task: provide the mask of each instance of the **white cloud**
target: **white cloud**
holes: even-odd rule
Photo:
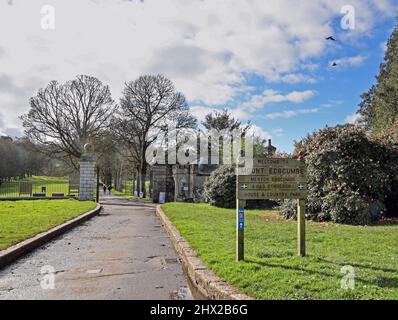
[[[310,90],[302,91],[294,91],[287,94],[282,94],[274,90],[270,89],[265,89],[262,94],[253,96],[250,101],[243,103],[242,106],[243,108],[256,109],[262,108],[266,105],[272,103],[290,102],[291,103],[301,103],[314,96],[315,92]]]
[[[266,131],[264,130],[260,127],[256,125],[251,125],[250,129],[249,130],[249,134],[253,134],[255,137],[259,137],[260,139],[265,140],[272,139],[271,135]]]
[[[281,77],[280,80],[282,82],[290,84],[305,83],[315,83],[318,81],[314,78],[303,74],[288,74]]]
[[[272,132],[276,137],[282,137],[284,134],[284,130],[281,128],[275,128],[277,129],[273,129]]]
[[[334,63],[336,63],[338,68],[345,68],[358,66],[363,64],[367,57],[363,55],[356,55],[358,56],[346,57],[345,57],[331,61],[328,63],[331,65]]]
[[[190,108],[193,114],[200,122],[205,120],[205,116],[210,113],[212,113],[216,111],[220,111],[219,109],[203,106],[194,106]]]
[[[374,0],[373,3],[377,10],[385,15],[390,17],[395,16],[397,7],[397,4],[392,1],[386,0]]]
[[[314,96],[316,92],[310,90],[302,91],[293,91],[286,94],[283,94],[277,91],[270,89],[266,89],[260,94],[251,96],[250,100],[242,103],[238,107],[234,108],[228,108],[234,118],[241,120],[250,120],[256,112],[260,109],[264,108],[267,104],[276,103],[282,103],[282,102],[299,104],[306,101]],[[205,115],[218,109],[206,106],[192,106],[191,109],[194,115],[201,121],[204,119]]]
[[[186,94],[189,101],[200,102],[204,105],[225,104],[234,100],[245,80],[246,75],[254,74],[268,81],[278,81],[293,83],[314,81],[304,73],[317,67],[310,59],[319,57],[328,52],[324,36],[333,33],[331,20],[340,16],[340,9],[347,0],[292,1],[286,0],[216,1],[212,0],[195,1],[177,0],[114,1],[108,0],[85,1],[79,0],[58,1],[50,0],[14,0],[11,6],[5,1],[0,2],[0,75],[9,77],[14,84],[27,90],[20,93],[0,86],[1,95],[0,108],[8,124],[20,126],[18,115],[27,111],[32,87],[36,90],[54,79],[64,81],[73,78],[78,74],[89,74],[98,77],[110,86],[115,98],[119,97],[124,82],[148,72],[162,72],[173,80],[177,88]],[[396,1],[378,0],[351,0],[351,4],[357,9],[357,28],[354,34],[358,37],[367,33],[381,16],[391,16]],[[40,7],[45,4],[55,5],[55,31],[47,31],[40,29]],[[236,114],[245,115],[244,110],[236,109]],[[10,96],[3,98],[5,91]]]
[[[220,109],[202,106],[195,106],[191,108],[193,113],[198,119],[200,122],[204,120],[206,115],[209,113],[215,112],[216,111],[220,111]],[[254,136],[259,137],[264,140],[270,139],[272,138],[269,132],[265,131],[264,129],[257,125],[253,124],[251,124],[249,131],[249,133],[253,134]],[[235,109],[228,109],[228,111],[237,119],[242,120],[242,114],[241,116],[239,110]],[[284,130],[280,129],[276,131],[274,129],[273,133],[277,136],[280,137]]]
[[[287,119],[295,117],[299,115],[305,114],[316,113],[317,113],[321,110],[318,108],[312,108],[308,109],[288,110],[272,113],[265,115],[265,119],[270,120],[274,120],[278,118],[283,118]]]
[[[4,126],[4,123],[2,114],[0,112],[0,136],[5,134],[4,133],[4,132],[1,131]]]
[[[345,122],[351,124],[357,124],[361,118],[361,117],[358,113],[354,113],[349,115],[345,118]]]
[[[384,56],[387,50],[387,41],[382,41],[384,42],[380,43],[380,47],[382,55],[383,56]]]
[[[267,104],[276,103],[293,103],[298,104],[306,101],[314,96],[316,92],[311,90],[299,91],[293,91],[287,94],[283,94],[277,91],[270,89],[266,89],[260,94],[252,96],[250,100],[243,103],[233,110],[235,116],[240,119],[250,119],[253,114],[258,110],[264,108]]]
[[[332,100],[334,99],[330,100],[325,103],[321,104],[321,107],[325,109],[331,108],[342,105],[346,101],[342,100]]]

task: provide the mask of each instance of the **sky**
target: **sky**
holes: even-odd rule
[[[193,112],[201,121],[208,112],[225,108],[245,124],[249,120],[256,133],[265,139],[272,138],[273,143],[280,151],[291,152],[295,141],[320,128],[355,122],[360,97],[375,81],[388,39],[394,27],[398,10],[398,0],[158,0],[0,0],[0,134],[20,136],[24,133],[19,116],[29,111],[29,98],[53,80],[64,82],[82,74],[95,76],[110,87],[114,99],[118,101],[125,82],[134,80],[141,75],[162,73],[173,81],[178,91],[184,93]],[[324,39],[333,35],[336,41]]]

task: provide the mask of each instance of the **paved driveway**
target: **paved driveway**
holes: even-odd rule
[[[113,196],[106,196],[101,198],[104,209],[99,216],[92,219],[30,254],[12,265],[0,271],[0,299],[192,299],[187,282],[176,254],[156,215],[154,206],[142,204]],[[54,278],[55,289],[42,289],[43,283],[45,288],[51,287],[52,283],[51,268],[55,271]]]

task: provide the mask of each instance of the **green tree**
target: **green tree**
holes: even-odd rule
[[[397,24],[387,44],[387,49],[385,54],[384,61],[381,65],[376,85],[372,86],[367,93],[363,93],[359,113],[363,117],[362,121],[366,127],[376,133],[384,132],[387,129],[391,128],[398,120],[398,43],[398,18],[397,20]]]
[[[216,111],[212,113],[207,114],[205,117],[205,121],[202,122],[202,125],[209,131],[213,129],[219,131],[219,132],[223,130],[231,130],[240,129],[241,127],[241,122],[232,117],[232,115],[227,111],[229,110],[225,109],[221,111]]]
[[[398,156],[396,152],[391,146],[371,137],[361,128],[351,125],[323,129],[308,136],[295,145],[295,157],[304,159],[307,166],[308,200],[307,205],[307,218],[318,220],[331,220],[338,223],[359,224],[368,224],[379,219],[386,211],[396,209],[392,207],[396,201],[396,192],[398,184]],[[290,201],[286,201],[279,210],[286,217],[295,217],[295,210]]]

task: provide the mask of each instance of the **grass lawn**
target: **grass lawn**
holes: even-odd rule
[[[0,188],[0,197],[19,197],[19,187],[20,183],[25,182],[32,184],[32,193],[36,193],[41,192],[42,186],[46,186],[46,196],[51,196],[53,192],[62,193],[66,195],[69,193],[69,182],[68,178],[58,177],[36,176],[31,177],[15,181],[7,182],[3,182]],[[21,194],[22,197],[27,195]]]
[[[93,202],[80,202],[76,200],[37,200],[33,201],[0,201],[0,251],[8,247],[33,236],[41,232],[46,231],[69,220],[95,208],[96,204]]]
[[[150,182],[148,181],[145,182],[147,198],[143,198],[135,197],[133,194],[133,182],[131,181],[125,181],[124,184],[124,188],[120,191],[113,189],[112,192],[115,195],[131,200],[131,199],[136,200],[140,202],[147,203],[151,203],[152,201],[149,197],[150,186]]]
[[[25,182],[30,182],[36,184],[56,183],[68,183],[68,177],[59,177],[41,176],[31,176],[33,177],[25,178],[18,181]]]
[[[161,206],[181,233],[197,252],[202,261],[219,276],[252,297],[260,299],[398,299],[398,225],[392,225],[361,227],[323,223],[307,222],[307,257],[303,258],[296,256],[296,222],[283,220],[274,211],[246,211],[245,262],[235,263],[235,210],[215,208],[205,204],[170,203]],[[355,290],[341,290],[342,273],[341,268],[346,265],[353,266],[355,271]]]
[[[126,199],[131,200],[135,200],[142,203],[152,203],[152,199],[150,197],[149,199],[149,195],[147,195],[148,197],[146,198],[142,198],[136,197],[130,193],[128,192],[129,193],[124,192],[120,192],[116,190],[112,190],[112,193],[117,196],[119,196]]]
[[[123,190],[123,192],[115,190],[112,190],[112,192],[114,195],[122,197],[126,199],[135,199],[134,195],[131,194],[131,192],[124,192]]]

